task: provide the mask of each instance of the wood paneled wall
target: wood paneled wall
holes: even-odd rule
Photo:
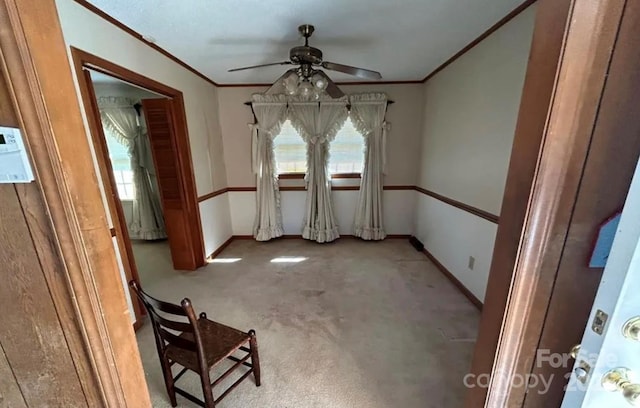
[[[88,356],[84,354],[81,335],[62,273],[64,266],[57,250],[56,239],[37,181],[26,184],[0,184],[0,296],[0,407],[32,407],[55,406],[74,407],[103,406],[90,365]],[[18,121],[4,77],[0,75],[0,125],[18,127]]]

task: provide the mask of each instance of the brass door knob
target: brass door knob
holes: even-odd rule
[[[623,334],[626,338],[637,341],[640,341],[640,315],[629,320],[624,324],[623,329]]]
[[[620,391],[628,403],[632,406],[640,407],[640,384],[632,383],[631,380],[633,373],[627,368],[620,367],[607,372],[602,379],[602,385],[605,390],[614,392],[616,391]]]
[[[569,353],[571,357],[575,360],[576,359],[581,347],[581,344],[575,344],[571,349]]]

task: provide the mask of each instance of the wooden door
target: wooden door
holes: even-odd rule
[[[181,162],[180,145],[176,136],[180,129],[177,120],[174,100],[163,98],[156,99],[143,99],[142,103],[161,197],[165,222],[174,269],[193,270],[200,266],[204,263],[204,258],[201,238],[197,205],[195,198],[188,193],[191,189],[185,184],[187,179],[184,168],[190,164]]]
[[[90,71],[86,69],[82,71],[84,76],[91,110],[88,114],[93,125],[91,133],[96,155],[97,162],[105,194],[106,201],[112,224],[111,234],[115,239],[126,277],[125,287],[127,282],[134,280],[140,282],[122,205],[118,194],[117,187],[107,145],[106,138],[102,125]],[[133,290],[128,289],[129,296],[134,310],[135,318],[134,329],[138,329],[142,325],[144,309]]]

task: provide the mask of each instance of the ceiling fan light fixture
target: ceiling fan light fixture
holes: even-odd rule
[[[297,93],[298,89],[299,78],[297,74],[293,73],[292,74],[287,76],[283,81],[283,86],[287,94],[291,95],[295,95]]]
[[[301,97],[305,98],[309,98],[314,93],[314,87],[310,82],[306,80],[302,80],[298,88],[298,93]]]
[[[311,81],[316,89],[320,91],[323,91],[327,88],[328,84],[327,80],[321,75],[317,73],[312,76]]]

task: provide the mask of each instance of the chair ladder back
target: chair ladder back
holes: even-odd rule
[[[190,318],[188,322],[183,322],[171,320],[160,315],[155,308],[166,314],[189,318],[188,313],[186,309],[181,306],[158,300],[149,295],[140,288],[134,280],[129,283],[147,310],[151,320],[156,338],[156,343],[160,350],[164,350],[167,344],[173,345],[180,348],[192,351],[197,351],[197,346],[195,342],[195,336],[181,336],[168,330],[186,333],[194,333],[196,330]]]

